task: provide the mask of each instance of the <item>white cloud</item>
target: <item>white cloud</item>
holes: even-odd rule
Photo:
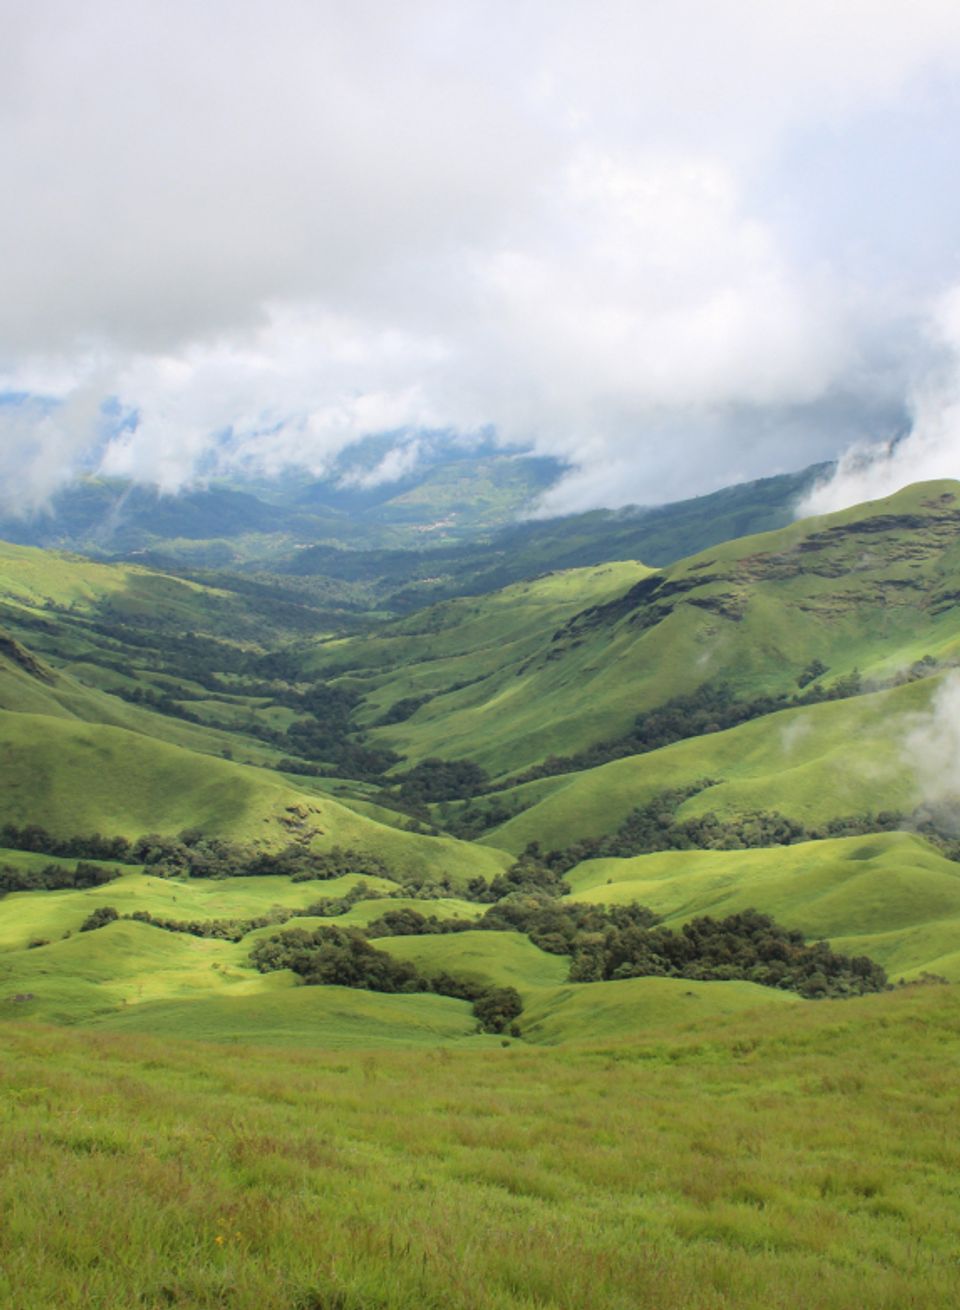
[[[930,317],[934,363],[915,388],[911,398],[912,422],[909,430],[903,437],[876,444],[858,443],[847,450],[838,462],[836,472],[798,505],[798,514],[820,514],[889,495],[912,482],[949,478],[960,479],[960,286],[943,295]]]
[[[42,496],[90,453],[90,432],[65,417],[93,389],[139,417],[107,445],[102,468],[170,488],[216,469],[324,468],[345,445],[371,432],[396,429],[495,431],[580,466],[549,502],[555,508],[665,498],[832,454],[842,435],[831,407],[846,388],[862,408],[853,432],[869,433],[878,396],[898,398],[905,366],[882,373],[874,360],[920,305],[907,241],[864,283],[850,275],[842,251],[806,239],[812,216],[776,206],[776,164],[797,134],[830,137],[850,121],[869,137],[870,118],[931,96],[960,62],[960,12],[944,0],[902,3],[747,0],[607,3],[408,0],[397,6],[324,0],[169,0],[39,0],[10,14],[0,59],[0,163],[8,202],[0,210],[0,360],[6,386],[67,399],[60,420],[44,405],[32,457],[19,436],[7,435],[5,459],[31,459],[30,496]],[[960,184],[938,174],[913,204],[920,215],[934,185],[960,204]],[[870,248],[869,214],[858,230]]]
[[[921,803],[935,808],[946,807],[940,817],[956,824],[956,804],[960,794],[960,675],[954,672],[947,675],[936,690],[928,713],[917,717],[905,740],[905,757],[917,780]]]
[[[35,397],[10,398],[0,406],[0,511],[13,514],[42,507],[59,487],[69,480],[78,459],[94,454],[102,438],[103,420],[100,394],[95,388],[74,388],[64,403],[52,406]]]

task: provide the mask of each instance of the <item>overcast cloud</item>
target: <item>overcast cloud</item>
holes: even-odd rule
[[[950,0],[691,0],[621,3],[271,0],[37,0],[7,6],[0,56],[0,158],[6,201],[0,209],[0,462],[6,496],[34,504],[83,467],[175,487],[220,473],[326,467],[338,451],[371,432],[445,430],[465,442],[481,434],[567,459],[575,469],[547,498],[548,511],[665,500],[812,462],[913,431],[884,461],[849,458],[813,508],[827,508],[925,476],[960,475],[960,181],[956,169],[960,12]],[[418,448],[414,438],[382,473],[406,471]]]

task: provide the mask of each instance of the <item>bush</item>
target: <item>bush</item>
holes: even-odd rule
[[[102,906],[94,910],[80,926],[80,932],[92,931],[101,928],[109,923],[116,921],[119,917],[118,911],[113,906]]]
[[[477,1017],[481,1031],[489,1033],[501,1033],[521,1014],[523,1007],[521,997],[514,987],[487,988],[474,1000],[473,1013]]]

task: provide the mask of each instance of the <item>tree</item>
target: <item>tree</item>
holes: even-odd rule
[[[473,1013],[477,1017],[482,1031],[492,1033],[501,1033],[522,1013],[523,1005],[520,995],[515,988],[509,986],[485,989],[473,1003]]]

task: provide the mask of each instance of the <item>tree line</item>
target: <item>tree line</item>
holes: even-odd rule
[[[433,993],[470,1001],[481,1031],[501,1034],[509,1025],[516,1036],[520,1034],[515,1022],[522,1012],[522,1000],[515,988],[490,986],[443,972],[425,976],[410,962],[397,960],[386,952],[376,949],[359,929],[323,926],[313,930],[295,929],[259,942],[251,953],[251,960],[262,973],[289,968],[308,985],[337,985],[391,994]]]
[[[825,941],[808,945],[800,932],[786,928],[753,908],[717,920],[708,915],[695,918],[676,931],[661,925],[651,909],[637,904],[610,907],[556,900],[547,893],[515,893],[494,905],[478,920],[448,919],[426,916],[409,907],[388,911],[365,927],[368,938],[468,931],[514,931],[524,933],[540,950],[571,957],[570,982],[597,982],[646,976],[680,977],[698,980],[740,980],[796,992],[808,998],[848,996],[883,990],[888,986],[884,969],[866,956],[850,957],[832,951]]]
[[[47,890],[83,890],[107,884],[120,876],[120,871],[84,861],[78,861],[72,869],[66,865],[50,863],[44,866],[23,868],[6,864],[0,866],[0,893]]]

